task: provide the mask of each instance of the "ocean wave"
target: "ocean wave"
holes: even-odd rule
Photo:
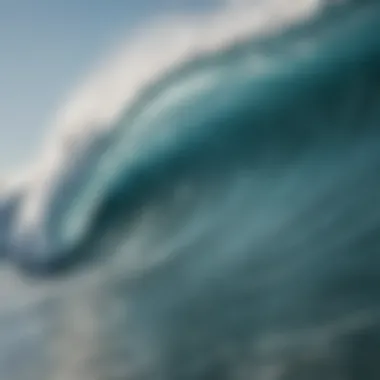
[[[302,117],[301,105],[305,96],[312,100],[304,106],[321,108],[321,92],[343,82],[364,63],[357,57],[371,57],[379,53],[379,44],[372,32],[379,20],[371,6],[352,3],[344,6],[337,12],[333,9],[321,10],[323,3],[315,1],[277,1],[266,2],[230,2],[212,15],[192,17],[174,17],[144,27],[144,33],[128,43],[128,48],[115,56],[99,70],[57,116],[54,132],[46,141],[43,153],[10,190],[7,185],[0,200],[0,241],[2,250],[11,261],[30,271],[50,272],[80,260],[99,228],[104,228],[111,214],[120,209],[126,215],[167,184],[198,173],[207,161],[211,172],[217,172],[218,168],[254,151],[260,156],[265,145],[269,150],[272,144],[283,144],[289,150],[291,138],[309,142],[310,136],[325,136],[331,132],[313,122],[303,132],[289,125],[281,126],[279,114],[286,118],[297,112]]]
[[[380,78],[379,1],[349,1],[325,8],[322,2],[286,0],[255,2],[234,0],[211,15],[174,18],[164,27],[158,22],[94,74],[59,114],[36,162],[15,177],[0,183],[0,251],[3,265],[1,269],[0,356],[1,378],[10,379],[248,379],[373,379],[378,378],[377,350],[379,339],[379,210],[380,126],[379,88]],[[20,275],[13,267],[24,270],[29,276]]]

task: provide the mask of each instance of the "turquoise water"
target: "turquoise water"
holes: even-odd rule
[[[12,233],[13,208],[3,201],[3,243],[8,263],[26,274],[47,281],[73,282],[79,289],[76,298],[86,304],[96,322],[88,357],[83,360],[87,377],[71,374],[73,380],[92,379],[88,367],[102,379],[114,379],[112,372],[127,355],[128,364],[119,379],[286,379],[299,380],[378,379],[380,369],[375,365],[379,330],[378,320],[380,193],[380,128],[379,123],[380,41],[376,33],[380,20],[379,5],[370,2],[366,5],[347,6],[330,11],[315,20],[269,37],[254,37],[180,65],[145,88],[136,100],[127,106],[108,134],[92,148],[82,166],[62,175],[47,202],[43,220],[27,232]],[[84,287],[83,272],[93,279],[98,295]],[[114,320],[109,311],[116,305],[120,312]]]

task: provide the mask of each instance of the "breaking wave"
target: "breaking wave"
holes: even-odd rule
[[[126,215],[172,181],[201,172],[206,165],[205,173],[213,173],[248,155],[253,160],[278,160],[277,154],[287,161],[304,144],[338,134],[336,124],[334,133],[319,122],[311,122],[303,131],[289,117],[296,114],[298,119],[311,119],[305,112],[324,113],[325,91],[336,91],[370,58],[379,54],[380,46],[375,33],[378,12],[372,12],[367,5],[348,4],[337,12],[334,7],[323,9],[318,1],[277,1],[265,2],[238,2],[226,5],[214,13],[201,16],[176,16],[144,27],[144,32],[127,42],[128,48],[118,53],[99,70],[57,116],[53,135],[47,140],[41,156],[13,186],[4,186],[0,203],[0,247],[9,260],[29,270],[47,272],[65,267],[85,257],[86,248],[120,209]],[[273,146],[282,147],[271,157]],[[347,129],[347,136],[355,133]]]

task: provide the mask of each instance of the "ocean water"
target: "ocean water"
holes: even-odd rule
[[[340,380],[379,379],[380,371],[377,360],[380,349],[379,309],[380,237],[380,124],[380,41],[376,32],[380,23],[380,4],[376,1],[350,1],[337,3],[272,1],[265,3],[236,2],[198,21],[181,19],[159,36],[139,39],[129,54],[115,57],[109,80],[92,81],[57,118],[57,129],[34,166],[5,186],[0,199],[0,243],[2,258],[0,325],[0,378],[6,380],[42,379],[65,380],[163,379],[244,380]],[[151,50],[161,40],[168,41],[166,51]],[[134,57],[136,72],[125,66]]]

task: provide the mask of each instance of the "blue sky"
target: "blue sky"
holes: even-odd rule
[[[0,173],[9,173],[35,155],[42,137],[55,111],[101,56],[109,48],[127,34],[128,30],[148,16],[172,7],[171,3],[179,5],[187,11],[202,11],[217,1],[209,0],[73,0],[0,0],[0,159]]]

